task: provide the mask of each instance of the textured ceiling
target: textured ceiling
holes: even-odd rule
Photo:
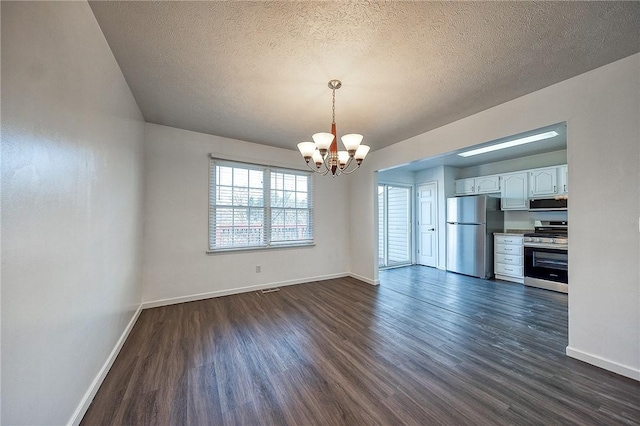
[[[640,2],[273,2],[122,2],[98,1],[90,4],[147,122],[292,149],[318,131],[329,131],[331,120],[331,93],[326,84],[332,78],[342,79],[343,87],[336,92],[336,119],[339,135],[361,132],[372,149],[381,148],[630,55],[640,51]]]

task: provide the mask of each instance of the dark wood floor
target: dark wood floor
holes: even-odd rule
[[[250,293],[144,310],[83,420],[83,424],[180,425],[252,425],[465,424],[638,424],[640,420],[640,383],[565,357],[567,341],[567,295],[517,285],[481,280],[416,266],[380,272],[382,285],[376,287],[348,278],[285,287],[271,294]]]

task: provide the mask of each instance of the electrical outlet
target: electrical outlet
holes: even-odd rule
[[[256,265],[256,273],[260,273],[261,271],[261,265]]]

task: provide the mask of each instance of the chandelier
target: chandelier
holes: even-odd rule
[[[328,82],[328,86],[332,91],[332,117],[331,133],[322,132],[311,135],[314,142],[302,142],[297,145],[299,150],[309,167],[315,172],[324,175],[331,173],[332,177],[342,174],[349,174],[355,171],[359,167],[369,151],[371,147],[361,144],[363,136],[359,134],[349,134],[342,136],[341,140],[346,150],[342,151],[338,151],[336,131],[335,114],[335,91],[343,85],[340,80],[333,79]],[[353,162],[355,160],[355,167],[349,167]],[[309,163],[313,160],[315,167]]]

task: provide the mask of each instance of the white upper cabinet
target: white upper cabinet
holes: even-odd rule
[[[455,191],[456,195],[484,194],[500,192],[500,180],[498,175],[493,175],[491,176],[485,176],[474,178],[459,179],[455,181]]]
[[[558,193],[561,194],[567,194],[568,192],[568,165],[558,166]]]
[[[502,210],[529,210],[529,198],[551,197],[568,193],[568,165],[564,165],[525,170],[497,175],[493,175],[455,180],[455,195],[465,195],[500,193]]]
[[[500,180],[498,175],[491,176],[486,176],[475,178],[475,187],[476,185],[475,193],[480,194],[500,192]]]
[[[549,167],[547,168],[537,169],[529,172],[529,181],[530,197],[535,197],[555,195],[558,193],[557,179],[558,175],[558,167]]]
[[[501,186],[501,210],[528,210],[528,172],[516,172],[514,173],[504,174],[500,177],[502,181]]]
[[[475,193],[475,178],[470,178],[468,179],[460,179],[455,181],[455,191],[456,195],[473,194]]]

